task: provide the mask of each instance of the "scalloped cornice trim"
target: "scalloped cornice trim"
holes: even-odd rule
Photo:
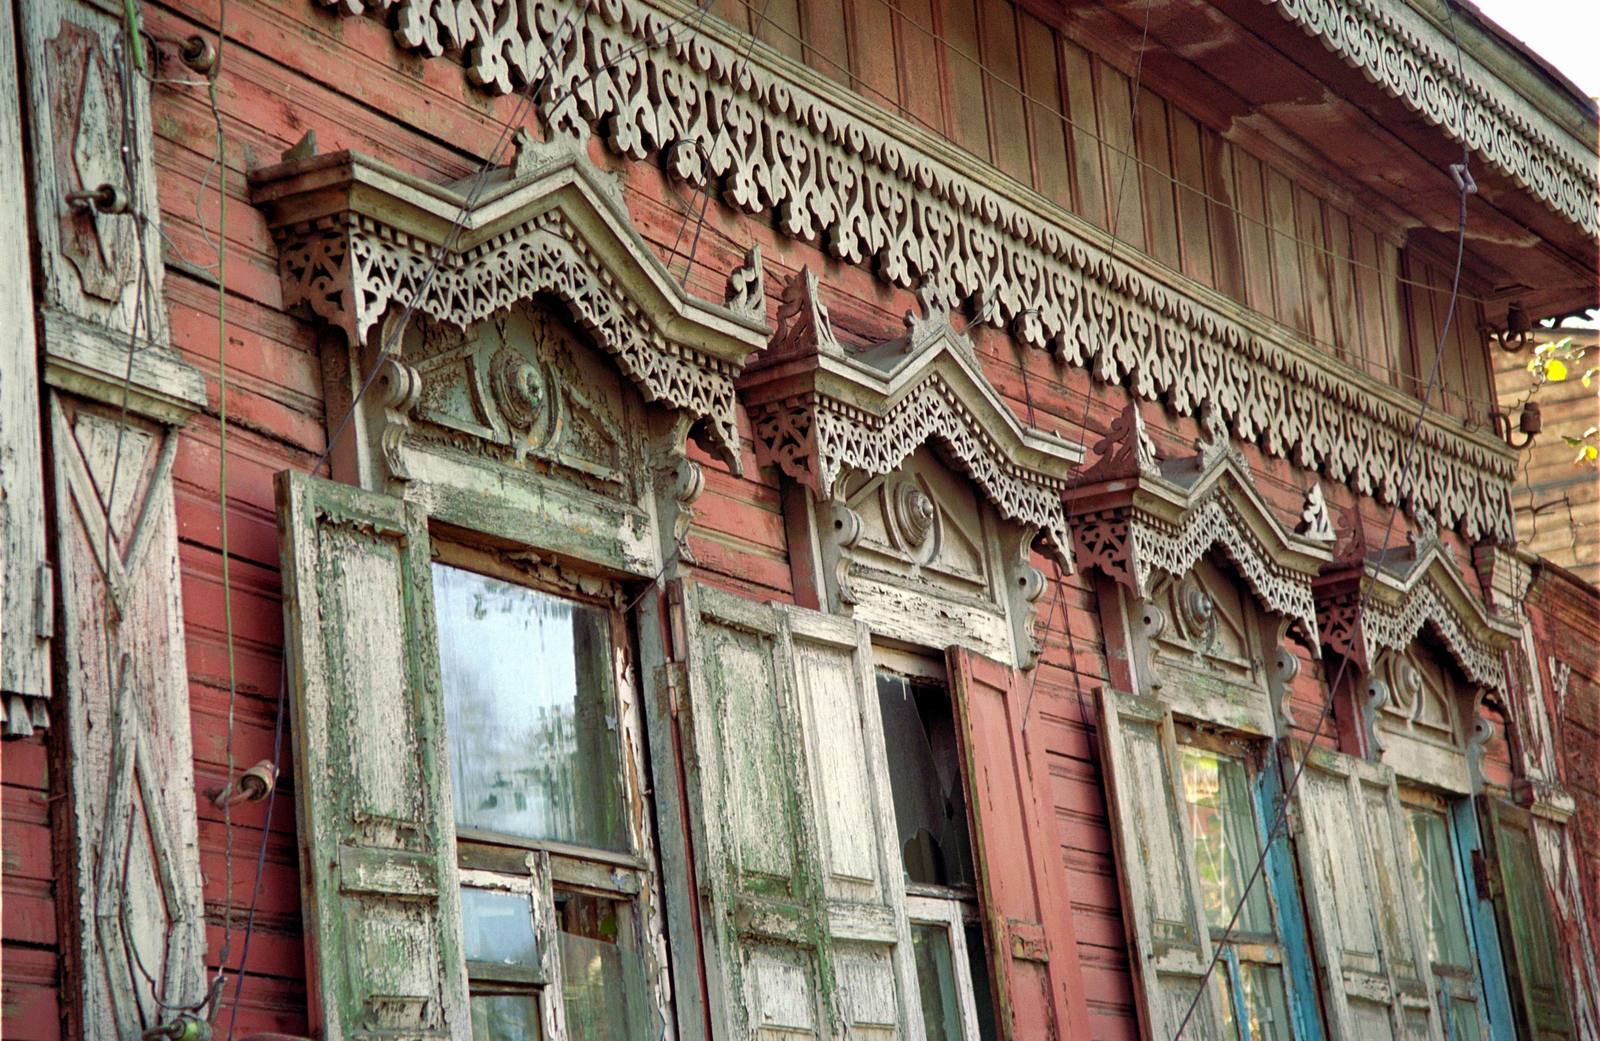
[[[1509,490],[1516,456],[1489,436],[1469,436],[1451,419],[1428,416],[1412,473],[1404,464],[1418,403],[1302,343],[1288,330],[1145,258],[1112,256],[1105,234],[948,145],[873,106],[709,19],[685,28],[693,10],[662,0],[599,0],[580,11],[540,99],[541,115],[555,133],[601,133],[611,150],[633,160],[660,153],[670,174],[700,187],[714,181],[725,202],[748,213],[770,214],[783,234],[817,244],[842,261],[871,266],[886,284],[920,288],[931,306],[951,308],[980,299],[985,321],[1150,400],[1162,398],[1184,415],[1213,403],[1235,436],[1387,503],[1403,501],[1474,537],[1513,538]],[[427,0],[341,0],[340,12],[391,11],[400,45],[430,56],[460,48],[469,80],[499,93],[526,85],[547,57],[544,27],[560,25],[575,8],[569,0],[440,5]],[[607,68],[619,53],[634,56]]]
[[[1594,156],[1574,146],[1570,135],[1525,101],[1514,89],[1475,62],[1458,70],[1455,44],[1403,0],[1262,0],[1307,33],[1320,39],[1330,50],[1457,141],[1461,141],[1590,236],[1600,233],[1600,188]],[[1472,102],[1464,124],[1462,95]]]

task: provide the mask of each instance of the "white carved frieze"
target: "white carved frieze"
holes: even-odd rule
[[[1098,461],[1074,478],[1067,499],[1080,569],[1099,569],[1141,599],[1151,596],[1155,573],[1184,577],[1214,547],[1231,561],[1263,607],[1294,622],[1308,639],[1316,630],[1311,581],[1332,555],[1322,541],[1287,530],[1262,499],[1245,462],[1214,419],[1195,456],[1157,461],[1137,403],[1130,403],[1094,448]]]
[[[737,310],[706,303],[684,293],[632,227],[613,182],[572,147],[524,151],[512,166],[489,175],[485,184],[431,185],[364,156],[343,153],[297,160],[251,173],[252,199],[265,211],[278,243],[286,306],[303,306],[345,332],[352,349],[360,350],[405,308],[429,322],[462,331],[537,298],[555,298],[648,400],[688,413],[705,425],[710,440],[736,472],[740,468],[732,382],[747,355],[765,342],[766,327],[747,300]],[[521,420],[534,423],[539,373],[506,355],[510,369],[486,371],[497,417],[484,430],[504,435]],[[425,407],[430,391],[424,384],[420,398]]]
[[[571,0],[494,1],[464,6],[409,0],[339,0],[342,13],[382,12],[395,20],[400,45],[429,56],[461,53],[471,82],[501,93],[525,86],[549,67],[549,85],[537,95],[542,117],[557,133],[600,135],[615,153],[634,159],[659,153],[670,173],[746,212],[772,215],[784,235],[816,243],[846,263],[867,264],[889,285],[918,288],[937,306],[954,308],[982,299],[981,321],[1010,330],[1018,339],[1192,416],[1209,400],[1234,436],[1388,503],[1410,500],[1471,536],[1513,537],[1509,490],[1516,456],[1491,436],[1434,413],[1423,423],[1415,467],[1405,465],[1415,419],[1415,401],[1327,356],[1286,328],[1136,256],[1113,254],[1102,231],[1037,196],[994,179],[983,165],[845,91],[837,91],[713,19],[692,19],[691,9],[626,0],[578,6]],[[1507,148],[1527,147],[1521,129],[1502,122],[1494,131],[1509,134]],[[570,17],[573,28],[559,36],[552,30]],[[1356,26],[1370,16],[1350,6]]]

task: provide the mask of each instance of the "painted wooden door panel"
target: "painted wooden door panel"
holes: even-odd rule
[[[1031,755],[1025,724],[1031,685],[1017,669],[966,650],[950,649],[948,664],[962,737],[973,824],[974,851],[996,984],[996,1009],[1001,1033],[1013,1041],[1088,1036],[1087,1008],[1058,838],[1054,829],[1050,780],[1043,753]]]
[[[1566,1041],[1576,1037],[1562,979],[1560,939],[1550,909],[1546,880],[1540,862],[1534,820],[1528,811],[1498,798],[1483,797],[1482,804],[1488,827],[1499,894],[1496,910],[1514,1011],[1521,1035],[1534,1041]]]
[[[1114,816],[1118,871],[1131,928],[1139,1000],[1148,1037],[1173,1037],[1192,1002],[1213,952],[1189,849],[1192,842],[1173,764],[1177,754],[1171,712],[1152,699],[1101,688],[1099,707],[1108,799]],[[1187,1031],[1198,1037],[1220,1037],[1223,1018],[1215,989],[1207,987]]]
[[[1314,938],[1318,947],[1332,1037],[1360,1041],[1372,1038],[1437,1041],[1442,1035],[1428,979],[1419,909],[1404,888],[1401,853],[1405,825],[1392,769],[1322,749],[1313,749],[1296,793],[1300,815],[1299,852]],[[1284,750],[1290,770],[1306,752],[1303,746],[1290,744]]]
[[[452,807],[448,785],[426,519],[416,504],[286,471],[277,480],[293,708],[292,719],[304,891],[303,902],[314,1027],[329,1039],[470,1039]]]
[[[801,1038],[905,1039],[920,1016],[869,645],[862,624],[784,605],[759,603],[685,581],[671,594],[680,603],[689,670],[688,697],[679,710],[689,762],[689,804],[702,889],[708,982],[717,1034],[785,1041]]]

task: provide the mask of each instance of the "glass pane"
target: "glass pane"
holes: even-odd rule
[[[464,952],[466,960],[533,967],[539,964],[538,946],[534,933],[530,897],[524,894],[468,887],[463,887],[461,894],[464,930]]]
[[[947,927],[939,925],[912,924],[912,940],[926,1037],[927,1041],[962,1041],[961,1024],[951,949]]]
[[[1194,844],[1194,859],[1208,922],[1219,930],[1227,925],[1262,852],[1246,774],[1241,762],[1201,749],[1186,746],[1182,752],[1183,787]],[[1274,934],[1263,877],[1258,876],[1240,913],[1235,930],[1255,934]]]
[[[609,614],[604,610],[459,569],[435,564],[433,578],[457,825],[533,839],[551,840],[622,851],[629,845],[620,782],[615,696],[611,683]]]
[[[1451,845],[1449,826],[1443,815],[1429,810],[1415,809],[1410,812],[1410,864],[1414,891],[1425,895],[1427,928],[1430,956],[1434,964],[1470,968],[1472,963]]]
[[[968,965],[980,1041],[995,1041],[998,1037],[991,984],[991,976],[983,931],[977,923],[970,923],[965,926],[965,938],[968,960]]]
[[[638,953],[613,943],[560,931],[558,935],[562,977],[562,994],[569,1037],[586,1041],[634,1041],[657,1036],[660,1025],[649,1013],[650,1001],[643,962]]]
[[[1218,1005],[1221,1009],[1223,1028],[1222,1036],[1230,1041],[1240,1038],[1237,1009],[1234,1003],[1230,964],[1220,959],[1211,977]],[[1175,1008],[1175,1012],[1185,1011],[1193,997],[1194,989],[1182,996],[1181,1009]],[[1200,1008],[1196,1010],[1190,1022],[1196,1026],[1204,1023]]]
[[[920,883],[967,886],[974,884],[964,791],[954,722],[948,691],[938,684],[912,681],[896,673],[878,672],[877,683],[897,827],[907,879]]]
[[[473,1041],[539,1041],[542,1037],[539,1000],[536,993],[481,993],[473,992],[469,998]]]
[[[1244,1001],[1251,1041],[1289,1041],[1292,1037],[1282,972],[1278,966],[1243,963],[1241,967]]]
[[[1482,1034],[1476,1001],[1455,998],[1450,1003],[1452,1041],[1482,1041]]]

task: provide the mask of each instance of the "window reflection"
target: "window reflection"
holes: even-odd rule
[[[1411,872],[1414,892],[1425,895],[1427,907],[1425,915],[1431,960],[1436,965],[1470,968],[1472,961],[1469,950],[1464,917],[1453,867],[1449,828],[1443,816],[1431,811],[1417,809],[1410,813]]]
[[[1208,923],[1218,930],[1227,926],[1261,853],[1247,779],[1241,762],[1200,748],[1185,747],[1182,752],[1182,782],[1195,847],[1194,858]],[[1238,916],[1237,931],[1266,935],[1274,932],[1265,891],[1258,879]]]
[[[615,697],[612,687],[610,618],[605,610],[445,565],[434,564],[433,577],[456,824],[528,839],[556,841],[609,850],[626,850],[628,843],[621,792]]]

